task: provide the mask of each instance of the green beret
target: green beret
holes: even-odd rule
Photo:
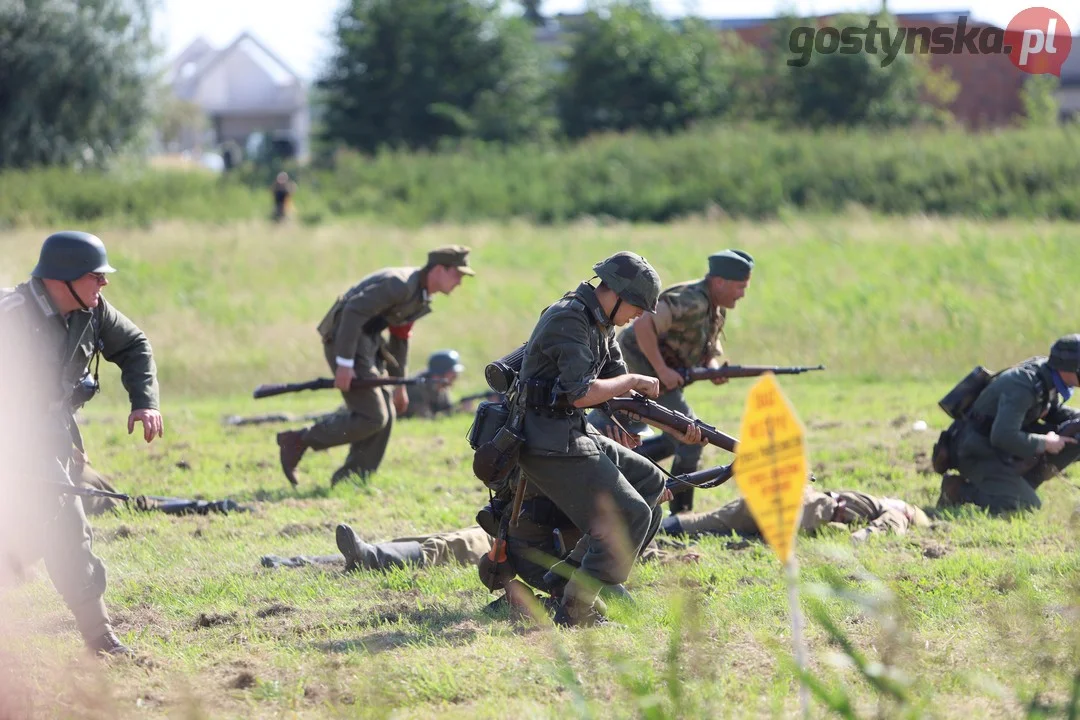
[[[753,259],[748,253],[740,250],[729,249],[709,256],[709,268],[708,275],[736,281],[744,281],[749,278],[754,264]]]

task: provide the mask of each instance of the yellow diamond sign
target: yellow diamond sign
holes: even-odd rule
[[[802,511],[803,492],[810,472],[804,440],[805,430],[772,373],[766,373],[750,390],[740,432],[734,460],[734,478],[763,537],[775,551],[782,563],[787,563],[791,556]]]

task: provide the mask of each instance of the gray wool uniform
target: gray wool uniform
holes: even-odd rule
[[[110,621],[102,598],[106,589],[106,569],[92,550],[93,534],[79,496],[58,493],[54,484],[72,485],[76,456],[82,457],[82,441],[71,405],[71,392],[88,367],[96,345],[104,359],[118,365],[133,409],[159,409],[159,391],[150,343],[137,326],[101,298],[97,307],[61,315],[54,306],[41,281],[35,278],[11,290],[0,291],[0,375],[7,380],[0,387],[0,453],[5,459],[2,489],[10,501],[0,508],[0,561],[11,567],[23,567],[43,557],[49,576],[74,616],[84,638],[97,638],[109,630]]]
[[[627,370],[614,338],[615,330],[599,306],[594,287],[584,283],[548,308],[542,314],[528,342],[520,374],[519,389],[532,382],[564,409],[560,410],[531,405],[525,414],[523,430],[525,440],[519,462],[522,471],[584,534],[572,556],[580,558],[580,570],[603,583],[616,584],[627,580],[635,559],[658,529],[663,512],[656,504],[666,485],[661,472],[642,456],[588,429],[584,410],[568,406],[585,395],[593,381],[626,374]],[[618,547],[622,531],[629,540],[630,548]]]

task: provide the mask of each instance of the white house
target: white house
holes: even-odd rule
[[[169,64],[167,78],[175,95],[198,106],[207,115],[209,129],[207,138],[183,137],[179,150],[193,150],[200,144],[205,151],[231,140],[244,149],[253,133],[263,133],[271,140],[288,148],[303,162],[309,155],[310,114],[306,88],[301,78],[274,53],[246,31],[223,49],[216,50],[202,38],[197,38]]]

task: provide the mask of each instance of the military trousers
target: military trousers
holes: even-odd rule
[[[7,570],[20,571],[42,558],[52,583],[75,618],[78,629],[86,640],[95,640],[110,630],[110,619],[103,600],[107,585],[106,569],[102,561],[92,552],[93,532],[88,522],[79,496],[58,493],[55,489],[35,484],[35,478],[42,477],[48,483],[72,484],[67,472],[68,458],[52,457],[31,468],[24,466],[22,491],[8,494],[19,501],[9,504],[0,514],[0,556]]]
[[[1035,510],[1041,508],[1041,500],[1035,491],[1049,477],[1066,468],[1080,457],[1080,445],[1068,444],[1058,455],[1044,455],[1045,465],[1024,473],[998,458],[981,456],[977,457],[960,456],[957,460],[957,471],[967,480],[962,489],[961,502],[974,504],[995,514],[1023,510]]]
[[[663,512],[655,505],[665,486],[664,476],[649,460],[603,436],[589,435],[600,453],[588,455],[543,455],[523,452],[519,460],[522,471],[569,519],[584,534],[570,557],[580,558],[580,570],[603,584],[619,584],[627,579],[637,556],[657,531]]]
[[[493,540],[479,525],[450,532],[417,536],[403,537],[375,544],[376,549],[387,549],[395,543],[414,543],[420,546],[421,566],[445,565],[455,562],[465,565],[475,565],[483,555],[490,551]],[[302,567],[310,565],[323,566],[344,567],[345,561],[341,554],[336,555],[298,556],[287,558],[273,555],[263,556],[261,562],[264,567]],[[377,553],[381,558],[385,553]]]
[[[345,444],[349,444],[349,452],[343,464],[333,475],[332,482],[336,483],[350,475],[356,475],[364,480],[378,469],[385,454],[396,414],[392,398],[392,388],[378,387],[349,390],[341,393],[346,407],[320,419],[305,431],[302,440],[312,450],[323,450]],[[324,348],[327,361],[332,371],[336,372],[337,366],[332,344],[326,344]]]
[[[475,565],[483,555],[489,552],[494,541],[487,532],[478,526],[472,526],[460,530],[437,534],[396,538],[390,542],[398,543],[405,542],[420,543],[424,566],[445,565],[454,562],[464,565]]]

